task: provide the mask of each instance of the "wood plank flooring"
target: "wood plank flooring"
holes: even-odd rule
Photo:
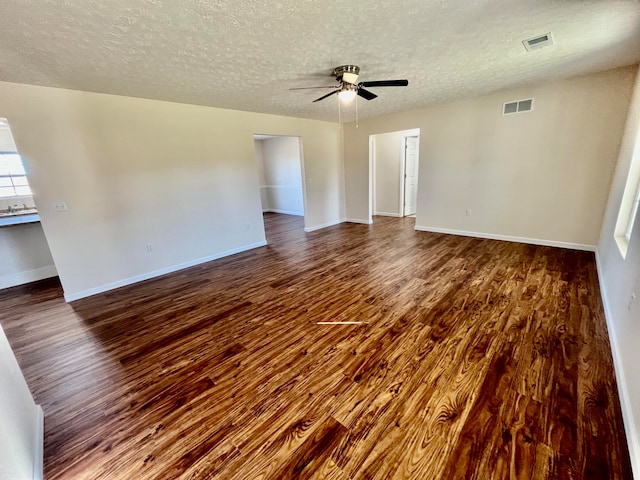
[[[32,392],[45,411],[45,474],[47,479],[490,479],[632,479],[593,253],[413,231],[415,219],[376,218],[374,225],[343,224],[306,234],[300,217],[266,214],[268,246],[69,304],[64,303],[59,286],[54,280],[0,291],[0,318]],[[317,321],[363,321],[363,325],[316,325]]]

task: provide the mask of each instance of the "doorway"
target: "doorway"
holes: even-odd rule
[[[3,254],[0,260],[0,289],[7,288],[57,276],[57,272],[46,237],[42,228],[35,202],[28,179],[29,170],[25,160],[18,151],[8,120],[0,117],[0,250]]]
[[[370,186],[369,207],[369,220],[373,222],[373,216],[387,216],[394,217],[415,216],[419,208],[417,200],[419,167],[419,128],[373,135],[370,136],[369,151],[369,182]]]
[[[411,216],[416,214],[417,202],[418,165],[419,136],[406,136],[404,139],[403,159],[404,167],[403,202],[404,216]]]
[[[304,229],[304,220],[306,209],[305,191],[303,179],[304,175],[303,152],[302,138],[294,136],[287,136],[255,134],[254,139],[255,153],[258,171],[260,194],[263,214],[274,214],[292,216],[289,222],[292,225],[300,225],[300,231]],[[270,232],[265,232],[268,237]]]

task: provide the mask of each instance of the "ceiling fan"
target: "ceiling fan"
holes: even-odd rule
[[[300,90],[309,89],[328,88],[333,89],[333,91],[313,101],[315,103],[337,93],[342,100],[349,101],[356,97],[356,95],[368,100],[372,100],[378,97],[377,95],[363,87],[393,87],[408,86],[408,80],[390,80],[368,81],[357,83],[359,75],[360,67],[353,65],[343,65],[335,68],[332,73],[339,85],[331,86],[307,87],[292,88],[289,90]]]

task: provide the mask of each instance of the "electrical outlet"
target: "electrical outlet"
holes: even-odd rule
[[[466,209],[466,216],[471,216],[472,212],[472,210],[470,209]]]
[[[146,247],[147,254],[148,253],[152,253],[153,251],[153,246],[151,244],[147,244]]]
[[[54,203],[54,210],[57,212],[64,212],[68,210],[66,203],[62,201],[60,201]]]
[[[636,300],[636,294],[634,293],[632,293],[628,304],[628,311],[631,311],[632,307],[632,303],[633,305],[635,298]]]
[[[245,229],[248,230],[250,229],[250,223],[246,223],[245,225]]]

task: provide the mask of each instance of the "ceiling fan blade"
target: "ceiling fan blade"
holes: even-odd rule
[[[408,80],[405,79],[401,80],[390,80],[372,81],[362,82],[358,85],[365,87],[389,87],[404,86],[408,86]]]
[[[317,99],[312,102],[313,103],[320,101],[330,96],[338,93],[340,91],[337,89],[332,92],[321,97]]]
[[[319,89],[336,88],[340,88],[337,86],[334,85],[330,86],[326,86],[306,87],[299,87],[291,88],[288,90],[296,90],[315,89]]]
[[[378,97],[377,96],[377,95],[363,88],[358,88],[357,93],[358,95],[367,100],[372,100]]]

